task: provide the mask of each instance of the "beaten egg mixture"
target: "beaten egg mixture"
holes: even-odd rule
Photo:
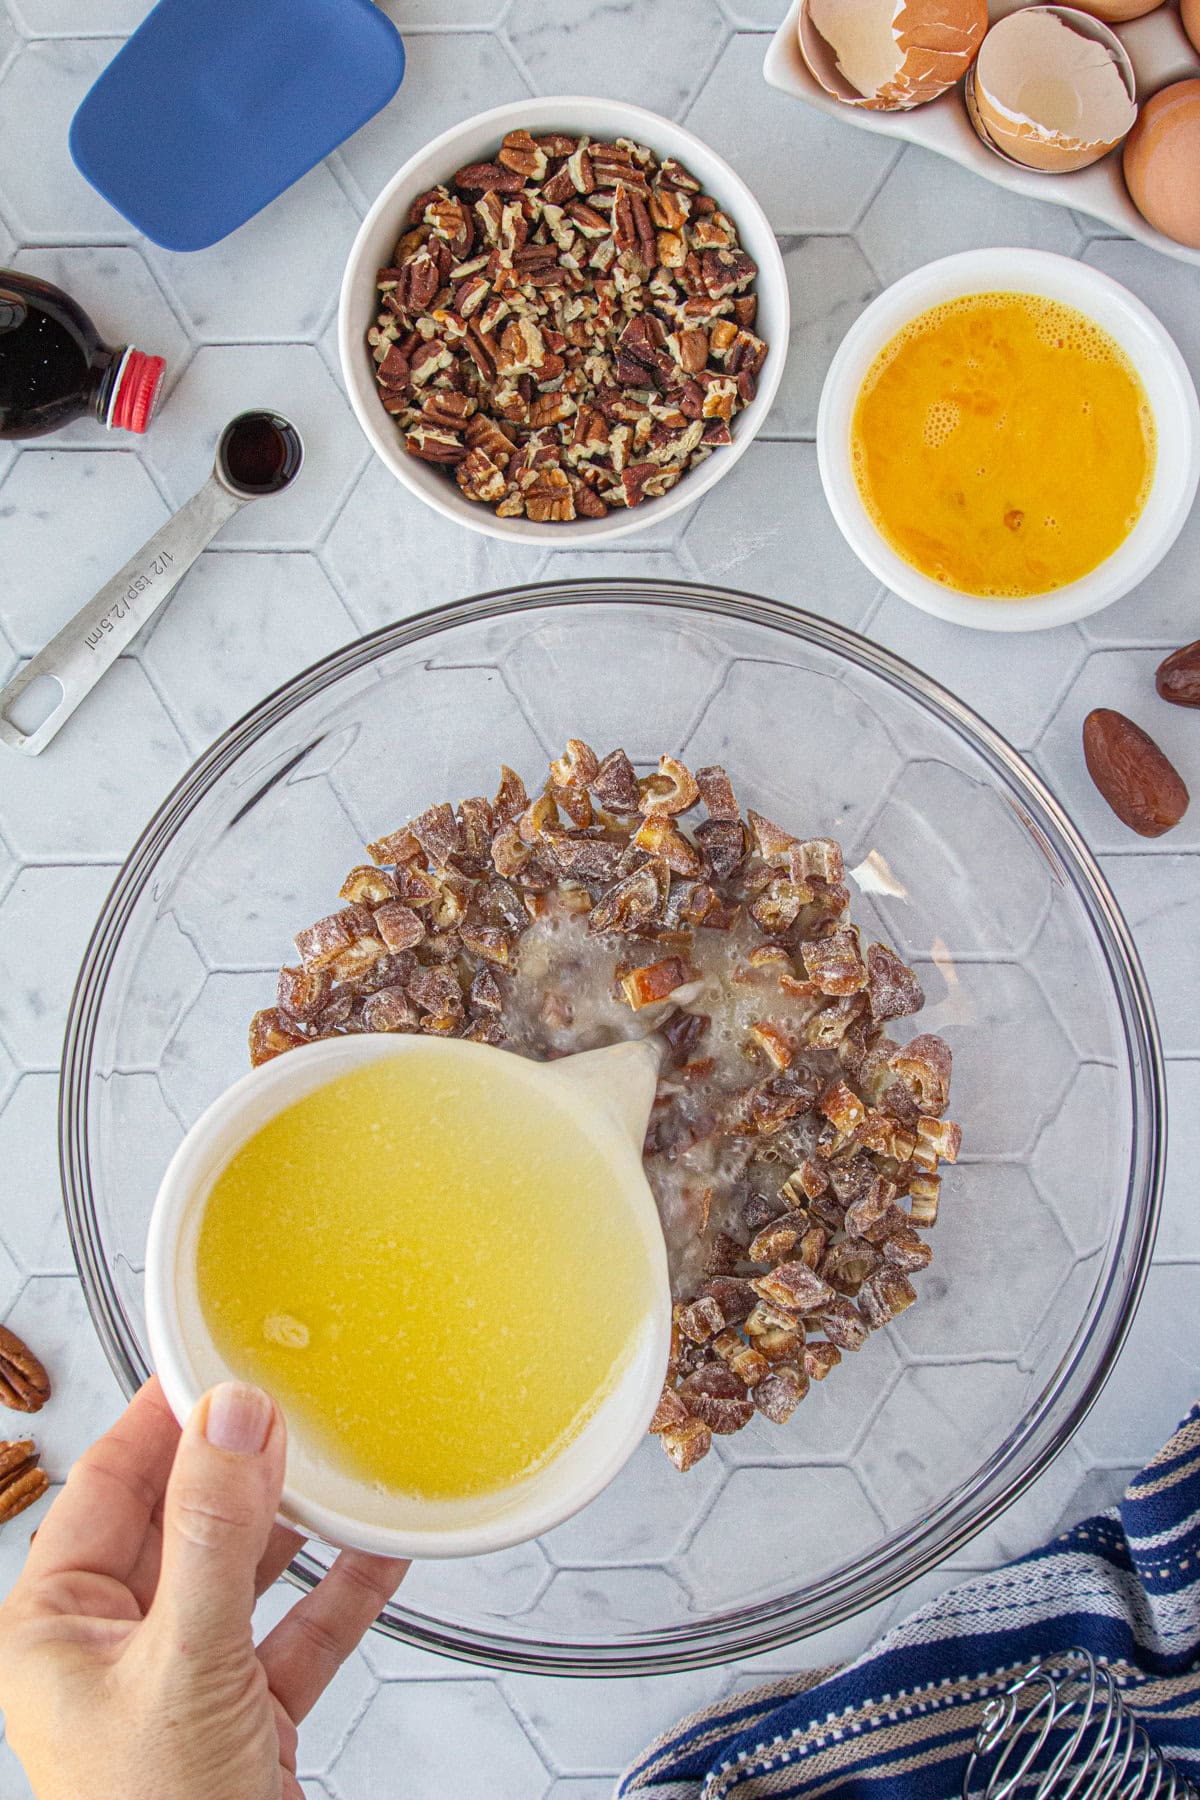
[[[992,598],[1029,598],[1064,586],[1096,568],[1127,538],[1144,505],[1155,471],[1155,431],[1149,402],[1137,372],[1117,342],[1091,319],[1071,307],[1035,295],[997,292],[969,296],[939,305],[913,319],[882,350],[863,381],[852,423],[852,455],[858,488],[868,512],[886,542],[923,574],[961,592]]]

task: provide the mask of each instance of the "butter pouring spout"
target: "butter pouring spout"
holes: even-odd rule
[[[655,1095],[665,1044],[655,1035],[643,1040],[629,1041],[564,1057],[544,1067],[547,1077],[554,1082],[576,1084],[591,1105],[604,1109],[615,1125],[640,1153]]]

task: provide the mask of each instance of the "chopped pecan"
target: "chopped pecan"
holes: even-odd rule
[[[455,471],[456,481],[468,498],[487,504],[502,501],[508,491],[508,479],[505,470],[492,459],[488,452],[480,448],[468,449]]]
[[[507,134],[494,159],[469,165],[415,201],[390,265],[377,273],[380,312],[366,334],[383,406],[396,417],[409,453],[453,473],[463,495],[505,516],[553,523],[604,517],[612,506],[636,506],[669,490],[685,471],[731,437],[727,420],[751,400],[767,346],[752,333],[754,265],[740,248],[733,223],[684,171],[678,188],[648,150],[520,129]],[[549,463],[567,476],[567,488],[537,472]]]
[[[528,477],[522,479],[521,489],[526,515],[531,521],[538,523],[567,521],[576,517],[574,489],[568,476],[560,467],[550,465],[529,472]]]
[[[496,159],[502,166],[518,174],[523,182],[540,181],[547,171],[549,157],[546,151],[525,129],[507,133]]]

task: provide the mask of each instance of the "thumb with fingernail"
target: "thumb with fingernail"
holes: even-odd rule
[[[195,1406],[183,1431],[166,1490],[163,1515],[161,1572],[147,1624],[172,1636],[198,1670],[209,1664],[213,1671],[231,1654],[250,1645],[256,1571],[275,1521],[284,1479],[286,1431],[280,1410],[261,1388],[229,1380],[208,1391]]]

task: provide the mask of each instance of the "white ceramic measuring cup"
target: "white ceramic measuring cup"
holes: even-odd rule
[[[208,1108],[183,1140],[164,1175],[153,1210],[146,1253],[145,1290],[150,1347],[167,1399],[181,1421],[204,1390],[232,1374],[207,1332],[197,1289],[196,1251],[203,1210],[216,1178],[239,1148],[266,1123],[300,1098],[371,1061],[384,1058],[493,1059],[526,1084],[534,1105],[557,1109],[607,1163],[616,1203],[625,1208],[644,1255],[650,1299],[618,1380],[577,1437],[544,1467],[517,1484],[467,1499],[435,1500],[387,1492],[336,1465],[291,1424],[281,1517],[300,1530],[334,1544],[393,1556],[445,1558],[492,1552],[540,1535],[572,1515],[599,1493],[621,1469],[647,1429],[665,1378],[670,1332],[670,1289],[665,1248],[655,1201],[643,1174],[641,1148],[658,1075],[659,1052],[651,1042],[628,1042],[541,1065],[496,1049],[452,1039],[383,1034],[344,1037],[316,1043],[272,1060],[241,1079]]]

